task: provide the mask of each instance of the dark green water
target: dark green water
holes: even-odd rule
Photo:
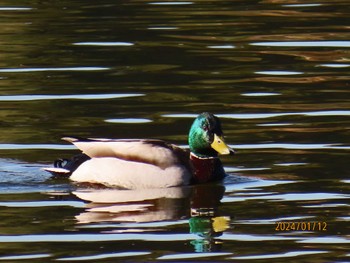
[[[162,2],[141,0],[121,1],[3,1],[0,5],[0,240],[0,261],[7,262],[76,262],[212,261],[217,262],[350,262],[349,194],[350,108],[350,37],[348,20],[350,13],[349,1],[334,0],[316,1],[283,0],[245,1],[184,1]],[[189,187],[141,191],[124,191],[109,189],[79,189],[66,179],[53,179],[40,169],[59,157],[68,157],[76,152],[73,147],[58,140],[63,135],[117,138],[158,138],[186,146],[188,129],[194,117],[202,111],[212,112],[221,117],[227,142],[238,152],[236,156],[222,158],[229,176],[223,183]]]

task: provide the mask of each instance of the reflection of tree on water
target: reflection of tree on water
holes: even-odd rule
[[[73,193],[78,197],[88,202],[84,211],[75,217],[79,223],[88,224],[102,222],[134,222],[141,223],[166,221],[183,219],[189,217],[189,232],[197,235],[199,238],[191,242],[196,252],[204,252],[217,251],[221,250],[222,242],[216,238],[221,236],[223,232],[229,228],[229,217],[223,215],[219,215],[218,207],[225,191],[225,187],[220,184],[195,185],[197,186],[157,189],[122,190],[116,189],[81,189]],[[135,231],[140,232],[140,227],[136,226]],[[133,230],[129,228],[124,231],[132,232]]]
[[[195,252],[208,252],[221,251],[222,243],[217,237],[221,236],[223,232],[229,228],[230,218],[226,216],[219,216],[218,207],[225,191],[225,187],[219,184],[215,185],[212,184],[208,185],[199,185],[194,187],[191,199],[191,217],[189,220],[190,232],[199,236],[200,238],[190,242],[194,246]]]

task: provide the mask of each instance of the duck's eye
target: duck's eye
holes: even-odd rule
[[[204,131],[209,131],[209,126],[208,125],[204,125],[203,128]]]

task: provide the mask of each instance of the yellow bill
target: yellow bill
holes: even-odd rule
[[[220,232],[224,232],[225,230],[229,229],[230,225],[230,217],[226,216],[221,216],[219,217],[215,217],[211,218],[212,222],[213,229],[216,233]]]
[[[224,155],[233,154],[234,152],[224,141],[222,137],[215,134],[214,135],[214,139],[212,143],[211,142],[211,147],[215,150],[220,154]]]

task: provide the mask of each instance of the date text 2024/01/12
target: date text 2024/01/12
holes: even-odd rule
[[[310,222],[305,222],[299,221],[301,222],[275,222],[275,231],[327,231],[327,223],[325,222],[312,221]]]

